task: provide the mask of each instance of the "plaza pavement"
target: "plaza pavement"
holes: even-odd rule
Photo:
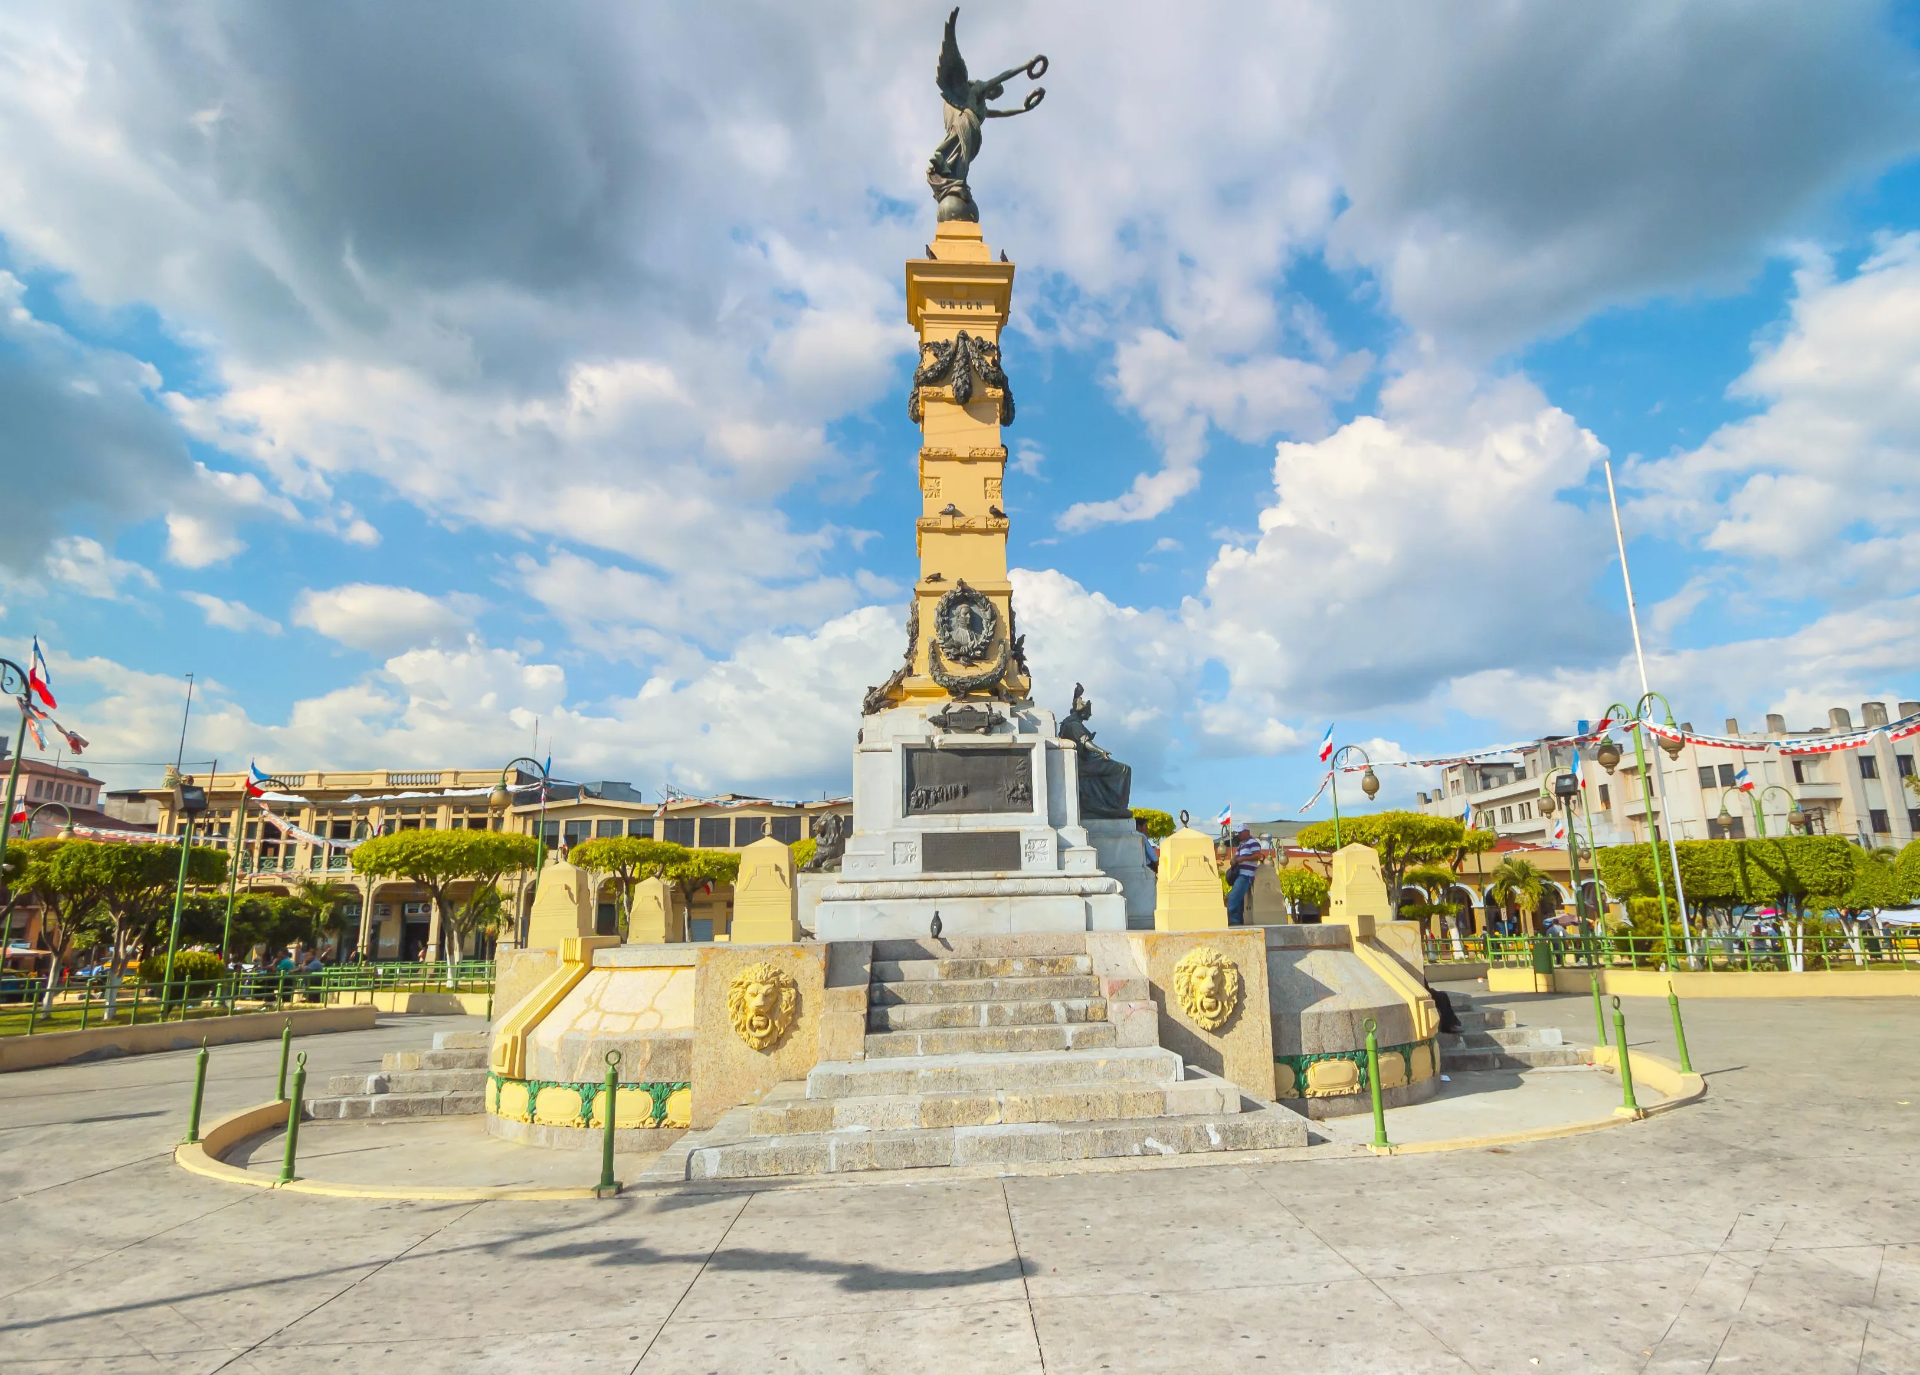
[[[1693,1002],[1686,1011],[1694,1061],[1712,1086],[1706,1100],[1626,1128],[1508,1147],[1436,1154],[1074,1174],[639,1193],[608,1202],[440,1204],[343,1200],[226,1186],[179,1171],[169,1154],[182,1129],[193,1057],[180,1053],[0,1076],[0,1372],[318,1371],[994,1372],[1299,1370],[1305,1372],[1920,1371],[1920,1095],[1912,1052],[1920,1027],[1920,999]],[[375,1067],[383,1050],[416,1047],[458,1020],[416,1018],[306,1042],[311,1077]],[[206,1120],[272,1097],[276,1044],[218,1049]],[[1589,1000],[1516,996],[1523,1020],[1592,1040]],[[1632,1044],[1672,1055],[1664,1003],[1628,1000]]]

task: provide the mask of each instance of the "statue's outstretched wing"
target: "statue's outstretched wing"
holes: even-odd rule
[[[955,31],[958,11],[957,6],[950,14],[945,26],[942,47],[937,68],[936,81],[944,100],[955,108],[963,108],[970,102],[971,90],[968,68],[959,50]]]

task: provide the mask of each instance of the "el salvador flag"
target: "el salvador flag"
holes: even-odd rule
[[[1752,791],[1754,785],[1747,768],[1743,765],[1735,775],[1735,782],[1738,789],[1744,791]]]
[[[1320,762],[1325,763],[1329,761],[1333,753],[1333,735],[1334,725],[1330,723],[1319,747],[1318,756]]]
[[[1216,825],[1223,829],[1231,824],[1232,816],[1230,803],[1222,809],[1216,818]]]
[[[1472,806],[1469,802],[1463,809],[1461,820],[1463,825],[1467,829],[1473,829]]]

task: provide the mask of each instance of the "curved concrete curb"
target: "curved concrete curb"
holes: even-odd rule
[[[1388,1146],[1384,1148],[1366,1147],[1369,1152],[1380,1155],[1429,1153],[1508,1145],[1571,1136],[1616,1127],[1698,1101],[1706,1092],[1706,1082],[1700,1074],[1681,1071],[1675,1063],[1643,1051],[1634,1051],[1629,1058],[1635,1078],[1665,1095],[1661,1103],[1641,1109],[1637,1117],[1619,1108],[1607,1117],[1520,1132]],[[1617,1051],[1611,1045],[1591,1049],[1591,1064],[1601,1072],[1617,1074]]]
[[[289,1111],[286,1102],[272,1102],[244,1110],[212,1124],[198,1143],[178,1145],[175,1151],[175,1163],[189,1172],[224,1183],[329,1197],[411,1201],[461,1202],[504,1201],[556,1201],[598,1197],[596,1187],[424,1186],[400,1187],[332,1182],[301,1177],[282,1185],[277,1177],[231,1165],[224,1160],[225,1154],[247,1138],[284,1126]]]

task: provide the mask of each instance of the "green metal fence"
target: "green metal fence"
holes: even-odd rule
[[[1690,942],[1677,931],[1670,938],[1663,935],[1474,936],[1458,942],[1448,939],[1425,941],[1425,956],[1428,964],[1484,960],[1492,967],[1663,969],[1732,972],[1911,970],[1920,974],[1920,930],[1908,928],[1885,932],[1864,928],[1852,933],[1795,934],[1786,929],[1766,934],[1695,931]]]
[[[366,1000],[376,992],[437,992],[492,993],[495,966],[489,961],[464,961],[450,968],[443,962],[402,963],[331,967],[317,974],[244,971],[219,980],[176,981],[164,986],[128,978],[110,992],[106,978],[57,980],[49,998],[46,978],[0,973],[0,1036],[186,1020],[303,1006],[318,1006]]]

